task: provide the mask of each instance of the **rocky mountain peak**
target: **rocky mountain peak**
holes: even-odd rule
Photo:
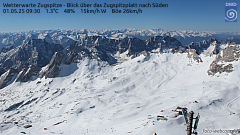
[[[177,39],[167,36],[165,37],[161,36],[158,36],[150,38],[146,41],[146,44],[148,48],[148,50],[153,50],[159,48],[160,50],[160,52],[182,52],[184,51],[184,47],[182,46],[181,41],[180,43]]]
[[[232,72],[233,70],[233,64],[230,62],[237,61],[240,59],[240,46],[238,45],[229,45],[225,48],[220,50],[220,51],[213,62],[212,62],[208,71],[208,75],[214,75],[218,73],[227,72]]]
[[[12,80],[13,74],[18,74],[16,81],[26,81],[31,80],[32,76],[36,76],[41,68],[42,67],[47,65],[55,52],[59,52],[63,51],[63,47],[61,45],[49,43],[44,40],[40,39],[31,39],[30,41],[25,44],[22,45],[15,48],[6,49],[0,54],[0,67],[5,71],[0,74],[1,75],[0,79],[4,82],[8,82]],[[3,87],[8,83],[1,83],[1,87]],[[5,74],[4,72],[8,72],[12,74],[11,75]]]
[[[0,59],[0,61],[3,67],[14,67],[19,68],[24,65],[26,66],[31,65],[37,65],[40,67],[46,66],[54,53],[63,50],[63,48],[61,45],[55,44],[51,44],[41,39],[33,39],[29,41],[29,42],[7,52],[1,54]]]
[[[24,82],[32,79],[33,76],[40,77],[52,78],[57,77],[61,70],[60,66],[63,64],[69,64],[77,62],[85,58],[94,59],[101,61],[106,61],[110,65],[114,65],[125,60],[126,57],[133,58],[138,56],[143,53],[157,52],[158,53],[167,53],[184,52],[188,53],[188,57],[192,58],[198,62],[202,62],[201,57],[198,55],[202,53],[207,54],[217,54],[221,48],[220,43],[217,39],[211,38],[209,40],[205,40],[201,42],[193,43],[185,47],[176,39],[172,37],[168,36],[155,36],[148,39],[144,40],[134,37],[127,37],[120,39],[113,39],[107,38],[103,36],[88,36],[86,37],[74,42],[64,49],[61,45],[57,44],[49,43],[43,39],[31,39],[26,43],[20,46],[16,47],[3,48],[0,57],[0,68],[4,70],[2,70],[0,75],[5,74],[5,76],[0,78],[6,78],[1,82],[8,82],[13,79],[15,73],[16,76],[16,81],[22,81]],[[10,69],[16,69],[12,71],[10,76],[4,73],[6,72],[10,72]],[[8,83],[2,83],[3,87]],[[44,66],[44,70],[40,69]]]
[[[197,54],[199,55],[200,54],[204,52],[205,50],[205,54],[208,55],[217,54],[219,52],[220,48],[220,47],[221,42],[219,41],[217,41],[219,40],[215,38],[211,38],[207,40],[205,40],[201,42],[192,43],[188,45],[187,46],[188,49],[195,49]]]

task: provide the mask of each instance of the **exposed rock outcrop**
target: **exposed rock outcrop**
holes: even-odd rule
[[[6,47],[1,50],[0,57],[0,88],[2,88],[6,86],[10,81],[14,81],[12,77],[16,75],[15,81],[19,81],[24,82],[31,80],[33,76],[37,77],[41,67],[45,66],[48,64],[52,57],[55,52],[62,52],[64,48],[60,45],[56,44],[51,44],[45,41],[46,40],[36,39],[32,39],[27,43],[17,47]]]
[[[203,62],[200,56],[197,54],[195,49],[187,49],[186,52],[188,53],[188,57],[189,59],[193,59],[195,61],[199,63],[199,62]]]
[[[219,53],[216,57],[214,61],[212,62],[208,71],[208,75],[215,75],[217,73],[227,72],[231,72],[233,71],[233,67],[232,63],[229,62],[237,61],[239,60],[240,54],[240,46],[238,45],[230,45],[224,49],[221,49]]]
[[[40,67],[42,67],[48,64],[51,59],[51,58],[55,52],[62,51],[63,51],[63,47],[61,45],[55,44],[51,44],[45,41],[46,40],[36,39],[32,39],[27,43],[15,48],[8,51],[4,53],[4,52],[0,54],[0,62],[2,67],[13,67],[18,69],[24,67],[22,66],[36,65]]]
[[[153,37],[147,40],[146,43],[147,49],[145,50],[150,51],[151,51],[155,49],[161,49],[158,51],[164,53],[173,52],[171,53],[178,52],[184,52],[185,49],[179,41],[174,38],[172,38],[168,36],[164,37],[160,36],[155,36],[157,37]]]
[[[221,42],[217,40],[219,39],[211,38],[210,39],[206,41],[207,40],[201,41],[203,42],[192,43],[189,45],[187,45],[187,48],[190,49],[195,49],[197,54],[199,55],[200,54],[205,52],[206,55],[218,54],[218,53],[220,49],[220,47],[219,47],[221,43],[219,43]]]
[[[167,36],[158,36],[152,37],[147,40],[143,40],[135,37],[128,37],[120,39],[113,39],[107,38],[103,36],[88,36],[71,44],[64,49],[61,45],[49,43],[44,40],[40,39],[32,39],[27,43],[17,47],[6,47],[1,50],[0,57],[0,69],[2,69],[0,72],[1,77],[0,78],[0,88],[4,87],[11,81],[13,76],[17,75],[14,81],[18,81],[25,82],[30,80],[34,77],[47,78],[53,78],[58,76],[61,70],[60,67],[63,64],[69,64],[78,62],[86,57],[90,59],[95,59],[101,61],[105,61],[111,65],[117,64],[120,58],[121,59],[120,55],[123,55],[125,57],[133,58],[138,56],[144,53],[149,54],[150,52],[161,53],[174,53],[178,52],[182,53],[184,52],[188,53],[188,57],[193,60],[198,62],[202,62],[200,54],[204,53],[205,54],[210,55],[218,53],[220,48],[220,44],[217,40],[212,38],[206,41],[191,44],[186,47],[182,46],[181,42],[180,42],[174,38]],[[209,74],[213,74],[216,72],[232,71],[232,66],[220,67],[222,66],[217,63],[221,60],[216,60],[215,63],[213,62],[209,71],[208,70]],[[223,53],[224,57],[220,58],[216,57],[226,62],[231,61],[234,59],[232,55],[231,49],[226,48]]]
[[[76,59],[80,59],[83,57],[89,57],[89,58],[101,60],[106,61],[110,64],[114,64],[118,61],[112,56],[118,52],[120,54],[127,52],[127,56],[136,56],[140,55],[142,51],[150,52],[153,50],[158,49],[159,51],[164,53],[169,52],[184,52],[184,48],[180,42],[174,38],[170,37],[165,37],[159,36],[153,37],[147,40],[142,40],[137,38],[131,37],[129,37],[121,39],[115,40],[117,39],[109,39],[105,37],[101,36],[90,36],[92,37],[87,37],[82,40],[76,42],[67,47],[68,53],[68,54],[72,54],[73,52],[78,55]]]
[[[41,78],[44,77],[49,78],[53,78],[57,76],[58,76],[60,71],[59,67],[63,62],[63,64],[66,63],[66,56],[65,54],[60,52],[56,52],[53,56],[51,60],[48,65],[41,70],[39,74],[40,79]]]
[[[11,80],[12,82],[13,77],[18,73],[16,69],[10,68],[10,69],[0,76],[0,89],[6,87],[4,86],[8,86],[7,85]]]
[[[30,65],[27,67],[22,69],[19,73],[16,79],[16,81],[26,82],[32,79],[33,76],[37,76],[41,68],[39,66],[35,65]]]
[[[0,52],[1,53],[5,53],[15,48],[14,46],[5,46],[7,47],[3,47]]]

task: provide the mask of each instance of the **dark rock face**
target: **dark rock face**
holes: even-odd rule
[[[61,45],[49,43],[44,40],[38,39],[32,39],[27,43],[17,47],[7,47],[2,49],[0,55],[0,76],[0,88],[5,87],[13,78],[11,77],[15,76],[15,81],[25,82],[33,79],[33,76],[43,78],[53,78],[58,76],[60,72],[60,68],[61,64],[67,64],[76,63],[80,60],[86,57],[90,59],[95,59],[108,62],[111,65],[118,63],[118,57],[114,54],[120,54],[125,53],[129,57],[135,57],[141,54],[147,54],[151,52],[164,53],[187,52],[189,57],[193,59],[198,62],[203,62],[198,54],[209,47],[211,43],[219,43],[214,39],[210,39],[206,41],[199,43],[193,43],[187,47],[183,47],[181,43],[174,38],[167,36],[165,37],[161,36],[157,36],[150,38],[147,40],[143,40],[133,37],[128,37],[121,39],[111,39],[101,36],[88,36],[77,41],[69,45],[65,50]],[[230,70],[231,67],[227,67],[226,70]],[[231,58],[226,58],[229,60]]]
[[[143,51],[145,51],[147,48],[145,41],[137,38],[125,38],[119,41],[121,42],[116,46],[118,47],[116,51],[120,51],[118,52],[122,53],[126,51],[128,51],[128,55],[130,56],[131,55],[137,55]]]
[[[20,102],[15,104],[10,106],[10,107],[5,110],[6,111],[12,111],[16,109],[24,103],[24,101],[22,101]]]
[[[115,51],[117,51],[116,48],[116,43],[119,42],[113,39],[108,39],[104,37],[100,36],[90,36],[92,37],[87,37],[70,45],[71,46],[67,47],[67,55],[70,56],[69,59],[81,59],[84,57],[88,57],[91,59],[96,59],[106,61],[110,64],[116,63],[116,62],[112,56],[110,54]],[[71,56],[74,55],[76,56]]]
[[[59,52],[63,51],[63,47],[61,45],[48,43],[44,40],[38,39],[33,39],[29,41],[29,42],[18,47],[12,47],[4,48],[1,50],[0,57],[0,70],[1,68],[0,76],[1,74],[0,81],[0,88],[4,87],[11,81],[13,76],[17,75],[15,82],[16,81],[20,81],[25,82],[31,80],[33,76],[38,76],[38,74],[41,68],[42,67],[47,65],[55,52]]]
[[[31,125],[25,125],[24,128],[31,128],[33,126]]]
[[[1,53],[0,58],[0,62],[2,67],[11,67],[20,68],[21,66],[36,65],[40,67],[47,65],[51,58],[54,53],[58,51],[62,51],[63,49],[64,48],[60,45],[54,44],[50,44],[43,40],[39,39],[32,39],[27,43],[9,51],[5,53]]]
[[[3,47],[0,52],[1,53],[5,53],[15,48],[14,46],[6,46],[8,47]]]
[[[5,68],[1,67],[0,68],[0,77],[4,72],[5,74]]]
[[[147,51],[147,52],[160,48],[160,52],[183,52],[184,48],[181,43],[174,38],[170,37],[167,37],[157,36],[145,41],[137,38],[129,38],[131,37],[120,39],[121,40],[110,39],[100,36],[93,36],[91,37],[87,37],[84,39],[76,42],[67,47],[68,54],[72,54],[74,53],[78,55],[76,59],[80,59],[83,57],[89,57],[89,58],[101,60],[106,61],[110,64],[114,64],[118,61],[112,56],[116,53],[119,52],[120,54],[124,52],[128,51],[127,55],[130,56],[137,56],[143,52],[143,51]]]
[[[39,71],[40,71],[41,68],[39,66],[35,65],[31,65],[27,67],[22,69],[19,73],[16,79],[16,81],[26,82],[32,79],[33,76],[37,76]]]
[[[5,87],[5,85],[6,87],[8,83],[12,80],[13,76],[15,76],[17,74],[17,70],[12,68],[9,69],[9,70],[4,73],[0,76],[0,89]]]
[[[174,38],[168,36],[164,37],[160,36],[155,36],[157,37],[153,37],[147,40],[146,43],[147,47],[147,51],[152,51],[150,50],[158,49],[159,47],[160,51],[161,52],[165,53],[170,52],[183,52],[185,50],[181,43],[177,40]]]
[[[218,54],[218,53],[220,49],[218,46],[221,44],[218,40],[219,39],[211,38],[209,40],[205,41],[205,40],[202,42],[192,43],[189,45],[187,45],[187,48],[190,49],[195,49],[197,54],[199,55],[200,54],[205,50],[209,48],[212,43],[213,45],[213,42],[216,46],[213,52],[213,54]]]
[[[208,71],[208,75],[215,75],[217,73],[228,72],[232,72],[233,70],[233,66],[232,64],[228,64],[228,62],[237,61],[239,60],[240,56],[240,46],[238,45],[230,45],[224,49],[220,50],[219,54],[218,54],[213,62],[212,62]]]
[[[41,78],[45,76],[47,78],[53,78],[58,76],[60,71],[59,67],[61,64],[66,62],[66,56],[65,54],[60,52],[56,52],[53,56],[51,60],[47,66],[46,68],[47,68],[46,70],[42,71],[39,73],[39,77]]]
[[[121,55],[121,53],[128,52],[127,55],[130,56],[137,56],[141,54],[143,52],[148,52],[158,48],[161,47],[161,52],[183,52],[184,49],[180,42],[175,39],[176,38],[166,37],[162,37],[160,36],[154,37],[146,41],[141,39],[135,38],[130,37],[117,40],[115,39],[109,39],[105,37],[101,36],[90,36],[75,42],[66,48],[66,52],[64,53],[59,53],[59,52],[54,54],[50,62],[47,66],[45,70],[40,72],[39,75],[40,78],[44,77],[51,78],[58,76],[58,75],[60,71],[59,66],[62,64],[69,64],[73,62],[77,62],[85,57],[87,57],[91,59],[95,59],[108,62],[110,65],[115,64],[117,63],[117,59],[113,57],[118,51]]]

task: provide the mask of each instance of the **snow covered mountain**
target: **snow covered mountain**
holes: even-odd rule
[[[147,29],[143,30],[135,29],[110,30],[91,30],[83,29],[81,30],[44,30],[24,32],[12,33],[0,33],[0,50],[2,47],[9,46],[16,46],[14,47],[27,43],[29,40],[34,39],[43,39],[48,42],[62,45],[64,48],[68,46],[75,41],[76,41],[89,36],[103,36],[109,38],[115,39],[119,39],[129,37],[135,37],[144,40],[146,40],[154,36],[168,36],[173,37],[180,41],[184,46],[189,44],[192,42],[199,42],[204,40],[208,40],[210,38],[218,38],[219,40],[223,40],[227,39],[227,41],[235,42],[240,43],[240,33],[234,32],[201,32],[195,31],[177,30],[173,31],[160,29]]]
[[[31,39],[29,42],[23,45],[16,47],[11,47],[3,48],[1,52],[0,53],[0,69],[1,67],[0,88],[4,88],[7,84],[13,80],[20,81],[24,81],[24,82],[29,80],[32,79],[32,76],[37,75],[39,70],[41,69],[41,67],[45,66],[48,64],[52,57],[55,52],[63,51],[63,47],[60,45],[47,43],[46,41],[39,39]]]
[[[0,82],[2,86],[0,90],[0,132],[5,135],[26,134],[43,135],[61,134],[68,135],[66,134],[76,135],[80,134],[95,135],[123,135],[127,134],[138,135],[151,135],[155,134],[175,135],[176,133],[182,135],[186,134],[183,116],[178,112],[176,108],[185,107],[201,115],[198,130],[198,134],[203,134],[205,130],[230,129],[239,129],[240,112],[239,108],[240,94],[240,71],[239,55],[240,49],[240,45],[219,42],[218,40],[213,38],[200,42],[194,43],[184,46],[176,39],[169,36],[155,36],[145,40],[134,37],[112,38],[97,35],[80,38],[64,48],[60,44],[50,43],[46,40],[38,39],[32,39],[24,44],[17,47],[7,47],[3,48],[0,54],[1,67],[1,75]]]
[[[49,43],[42,39],[32,39],[27,43],[23,45],[16,47],[4,47],[0,54],[0,65],[2,72],[0,75],[0,88],[4,87],[11,82],[16,79],[16,81],[21,81],[25,82],[31,80],[34,76],[42,78],[43,77],[57,77],[60,71],[59,67],[61,64],[65,64],[69,65],[73,62],[76,62],[87,57],[91,59],[95,59],[108,62],[109,65],[115,64],[124,60],[122,56],[129,57],[135,57],[139,55],[144,52],[148,53],[159,48],[158,52],[183,52],[184,48],[179,41],[174,38],[168,37],[163,37],[159,36],[153,37],[145,41],[137,38],[110,39],[102,36],[91,36],[82,39],[73,43],[64,50],[62,46],[57,44]],[[39,70],[45,66],[44,70]]]

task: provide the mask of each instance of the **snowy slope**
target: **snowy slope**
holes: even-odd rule
[[[4,135],[26,134],[43,135],[54,135],[58,134],[69,135],[152,135],[155,133],[162,135],[184,135],[186,134],[183,116],[174,111],[178,106],[187,108],[201,115],[198,130],[199,134],[203,134],[203,129],[236,129],[240,127],[239,121],[240,119],[240,91],[239,87],[240,83],[240,66],[239,62],[232,62],[234,66],[234,72],[228,73],[224,73],[214,76],[209,76],[207,73],[209,66],[214,59],[216,55],[210,56],[201,55],[203,62],[198,63],[188,57],[186,53],[166,53],[162,54],[152,54],[148,56],[141,55],[137,57],[114,66],[110,66],[106,63],[87,58],[78,63],[73,63],[70,65],[62,65],[59,77],[44,79],[37,78],[36,80],[28,82],[16,82],[0,90],[0,103],[0,132]],[[164,120],[157,120],[159,116],[163,116]],[[32,127],[24,128],[27,125],[32,125]]]

